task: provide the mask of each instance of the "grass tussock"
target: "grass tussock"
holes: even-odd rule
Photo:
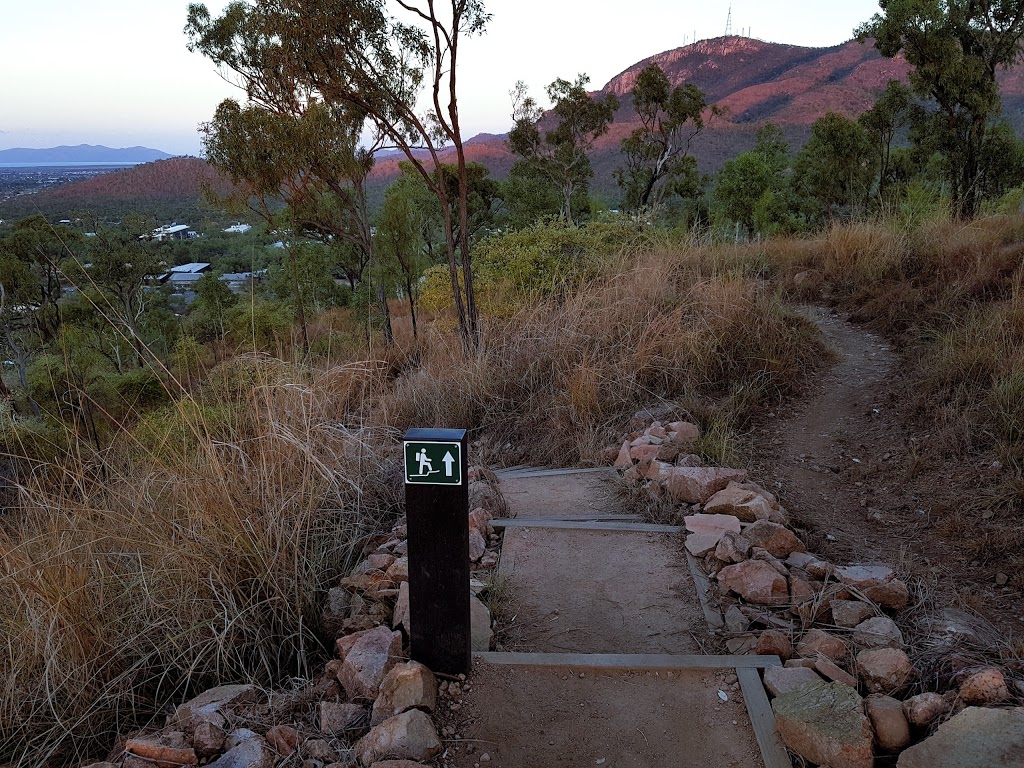
[[[227,406],[214,395],[205,410],[188,400],[150,418],[149,428],[159,434],[158,419],[172,424],[163,440],[146,444],[128,433],[102,455],[71,455],[52,465],[38,467],[21,483],[0,535],[0,619],[5,646],[0,669],[0,758],[20,766],[62,763],[108,750],[118,734],[155,715],[162,705],[217,681],[245,679],[269,684],[289,676],[308,677],[325,641],[319,622],[324,593],[360,554],[365,536],[380,529],[397,507],[397,483],[387,458],[374,447],[382,441],[338,422],[338,404],[355,383],[370,376],[365,370],[323,371],[314,377],[299,369],[249,364],[245,393],[232,403],[233,421],[206,423],[207,411]],[[239,372],[222,375],[237,383]]]

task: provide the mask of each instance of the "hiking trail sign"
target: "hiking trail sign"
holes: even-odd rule
[[[462,443],[457,441],[419,441],[407,439],[404,443],[405,464],[405,484],[443,485],[463,485],[462,468]]]

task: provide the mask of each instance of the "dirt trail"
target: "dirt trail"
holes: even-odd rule
[[[758,768],[763,763],[732,670],[653,672],[613,670],[584,673],[563,668],[527,669],[478,664],[470,681],[470,692],[443,717],[458,736],[443,764],[460,768],[547,768],[603,765],[609,768],[658,766]],[[502,563],[511,587],[517,632],[503,635],[505,650],[566,653],[698,653],[707,631],[678,535],[560,530],[532,527],[506,529]],[[621,507],[605,475],[585,474],[538,478],[505,478],[501,485],[515,518],[620,513]]]
[[[886,340],[857,327],[833,311],[818,307],[803,307],[800,311],[815,321],[840,359],[821,379],[807,398],[775,414],[751,437],[752,473],[774,489],[796,522],[807,529],[811,549],[824,556],[841,560],[897,564],[926,584],[932,596],[944,603],[975,609],[1005,630],[1021,631],[1024,613],[1019,593],[996,589],[991,582],[998,567],[972,561],[937,528],[969,498],[970,489],[991,459],[981,460],[977,467],[941,465],[925,466],[917,447],[930,435],[917,433],[898,410],[905,398],[895,352]]]

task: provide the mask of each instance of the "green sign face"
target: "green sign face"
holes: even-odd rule
[[[462,485],[463,481],[461,474],[461,444],[457,442],[415,442],[405,441],[404,445],[405,467],[405,484],[458,485]]]

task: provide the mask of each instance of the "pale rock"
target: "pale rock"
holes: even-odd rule
[[[364,698],[375,699],[381,682],[389,670],[401,660],[402,648],[402,634],[383,626],[378,627],[341,638],[337,642],[340,657],[343,663],[337,677],[351,699]]]
[[[410,617],[409,594],[409,586],[407,581],[399,582],[399,592],[394,611],[391,625],[393,629],[403,628],[408,635],[410,632]]]
[[[892,697],[879,694],[872,694],[865,698],[865,710],[872,724],[877,745],[887,752],[894,753],[902,751],[911,743],[910,727],[900,702]]]
[[[434,757],[442,751],[442,745],[430,717],[420,710],[413,709],[388,719],[370,730],[368,734],[358,741],[355,748],[360,763],[365,766],[369,766],[376,762],[387,758],[426,761]]]
[[[805,546],[795,534],[784,526],[765,520],[759,520],[743,530],[744,537],[750,541],[752,546],[764,548],[777,558],[784,558],[789,556],[792,552],[806,550]]]
[[[765,687],[774,697],[795,690],[808,683],[822,682],[822,680],[813,669],[805,667],[795,667],[789,668],[782,666],[765,667],[763,681]]]
[[[319,728],[322,734],[333,736],[344,736],[350,732],[364,726],[366,720],[365,716],[367,711],[364,706],[350,702],[341,703],[322,701],[320,705]]]
[[[472,650],[476,652],[485,652],[490,651],[493,637],[490,612],[484,603],[474,595],[470,599],[471,639]]]
[[[329,764],[337,761],[338,757],[337,753],[326,740],[320,739],[306,739],[302,745],[302,755],[321,764]]]
[[[843,639],[820,629],[814,628],[804,634],[797,646],[797,652],[800,656],[813,658],[820,654],[837,663],[842,663],[849,655],[849,646]]]
[[[644,466],[638,468],[640,475],[646,479],[654,481],[658,481],[671,469],[673,465],[660,460],[652,460]]]
[[[254,704],[262,697],[256,687],[251,685],[224,685],[207,690],[192,699],[177,707],[171,721],[174,724],[184,727],[194,726],[203,721],[212,722],[222,727],[225,723],[224,712],[238,706]]]
[[[887,647],[898,648],[903,647],[904,641],[902,633],[893,620],[887,617],[878,616],[866,620],[857,625],[852,632],[852,640],[858,647],[867,649]]]
[[[901,753],[896,768],[1021,768],[1024,751],[1024,708],[996,709],[992,708],[969,707],[939,726],[935,734]]]
[[[757,639],[755,635],[751,633],[743,633],[726,639],[726,646],[730,654],[737,655],[743,655],[755,652]]]
[[[723,535],[728,532],[739,534],[741,528],[739,520],[733,516],[717,515],[694,514],[684,517],[684,525],[687,531],[698,534],[716,534]]]
[[[856,691],[844,685],[819,681],[809,682],[774,699],[772,705],[779,734],[788,748],[808,761],[832,768],[874,768],[871,725],[864,713],[862,699]]]
[[[688,468],[704,467],[704,461],[699,455],[693,454],[679,454],[673,463],[677,467],[690,467]]]
[[[750,560],[722,568],[717,577],[720,585],[725,589],[735,592],[749,602],[764,605],[779,605],[787,603],[789,599],[786,579],[782,576],[769,564],[762,561]]]
[[[746,479],[746,471],[726,468],[684,467],[678,466],[666,473],[664,481],[671,499],[676,503],[704,503],[717,492],[724,489],[730,481]]]
[[[745,632],[751,623],[747,616],[743,613],[739,607],[731,604],[725,612],[724,617],[726,627],[729,632],[736,633]]]
[[[410,661],[396,666],[390,671],[381,684],[380,693],[373,706],[371,726],[375,726],[388,719],[411,709],[418,709],[433,713],[437,703],[438,686],[437,679],[429,669],[421,663]]]
[[[471,527],[468,532],[469,542],[469,557],[472,562],[476,562],[480,560],[486,551],[486,538],[476,529]]]
[[[269,748],[263,738],[258,737],[245,740],[231,748],[217,759],[207,764],[207,768],[273,768],[278,758],[277,754]]]
[[[756,651],[758,655],[771,655],[778,656],[781,661],[785,662],[793,656],[794,652],[792,643],[788,635],[778,630],[766,630],[759,635],[756,647]]]
[[[496,553],[488,551],[481,558],[479,564],[483,569],[491,569],[497,566],[499,562],[499,557]]]
[[[924,728],[928,726],[939,717],[949,712],[950,706],[944,697],[937,693],[927,692],[906,699],[902,704],[906,716],[911,725],[918,728]]]
[[[722,533],[692,533],[686,537],[685,546],[688,552],[696,557],[702,557],[715,551],[722,537]]]
[[[839,627],[846,628],[853,628],[875,615],[875,611],[872,606],[861,601],[836,599],[830,602],[830,606],[834,624]]]
[[[800,668],[815,669],[816,665],[816,661],[813,659],[794,658],[786,661],[783,665],[787,668]]]
[[[961,683],[959,690],[960,698],[969,705],[989,705],[999,703],[1009,698],[1009,693],[1003,673],[997,668],[991,667],[974,672]]]
[[[659,422],[655,422],[645,430],[645,434],[650,437],[661,439],[665,439],[667,437],[668,433],[665,427]]]
[[[814,660],[814,668],[821,676],[830,681],[846,685],[856,690],[858,686],[857,679],[830,660],[822,656]]]
[[[862,590],[866,588],[880,585],[893,580],[895,574],[892,568],[884,565],[852,565],[835,567],[835,575],[843,583]]]
[[[898,691],[907,685],[913,676],[913,667],[906,653],[898,648],[885,647],[861,651],[856,658],[858,676],[868,692],[889,694]]]
[[[717,560],[726,563],[740,563],[747,559],[751,546],[750,542],[739,533],[732,531],[728,531],[723,534],[715,549],[714,556]]]
[[[260,740],[261,736],[252,730],[247,728],[236,728],[229,733],[225,740],[225,749],[229,750],[246,742]]]
[[[349,591],[340,587],[335,587],[330,589],[328,594],[329,600],[329,612],[338,616],[342,616],[347,613],[350,606],[352,595]]]

